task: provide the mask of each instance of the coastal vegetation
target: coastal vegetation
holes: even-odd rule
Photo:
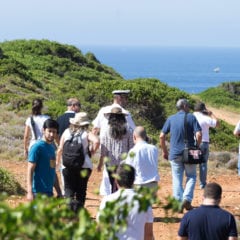
[[[171,87],[157,79],[135,79],[127,81],[118,73],[112,68],[100,63],[93,53],[88,52],[84,55],[81,50],[73,46],[45,40],[17,40],[13,41],[7,41],[0,43],[0,84],[1,122],[2,142],[7,144],[10,139],[20,143],[22,139],[25,119],[30,113],[31,102],[35,97],[43,98],[45,107],[44,112],[55,118],[66,110],[65,102],[67,98],[75,96],[80,99],[82,106],[82,111],[88,112],[91,119],[94,119],[100,107],[108,104],[112,102],[112,90],[119,89],[130,89],[131,91],[129,98],[128,110],[132,113],[133,118],[137,125],[144,125],[152,139],[156,144],[161,129],[167,117],[176,112],[175,106],[176,102],[179,98],[188,98],[192,106],[196,100],[193,96],[176,88]],[[217,88],[212,88],[204,92],[200,93],[197,97],[208,103],[221,107],[231,106],[235,109],[239,108],[239,83],[226,83]],[[233,127],[222,121],[220,128],[211,132],[212,147],[217,150],[223,150],[232,151],[236,150],[234,144],[236,140],[232,134]],[[5,153],[6,147],[1,146],[0,156]],[[22,159],[22,151],[21,155],[17,154],[16,159]],[[13,130],[17,126],[18,132]]]
[[[213,106],[220,108],[225,108],[240,113],[240,81],[236,82],[227,82],[223,83],[217,87],[213,88],[210,88],[203,92],[199,94],[199,95],[202,100],[207,102]]]
[[[175,103],[180,98],[188,98],[192,107],[196,101],[200,99],[207,103],[220,108],[230,108],[236,111],[239,107],[239,82],[233,83],[225,83],[216,88],[212,88],[194,96],[163,83],[158,79],[135,79],[127,81],[113,69],[103,64],[91,53],[84,54],[76,47],[46,40],[17,40],[0,43],[0,143],[0,159],[23,161],[23,140],[24,122],[30,114],[31,103],[34,98],[40,98],[44,100],[44,113],[55,118],[66,110],[65,102],[67,98],[74,96],[80,99],[83,111],[89,112],[91,120],[95,117],[100,107],[112,103],[112,91],[116,89],[131,89],[128,108],[131,113],[136,124],[145,126],[153,142],[157,144],[160,131],[167,117],[176,112]],[[71,237],[75,239],[103,239],[109,232],[99,231],[96,222],[92,220],[88,212],[83,209],[79,214],[81,221],[77,221],[67,209],[64,200],[53,201],[48,199],[39,199],[34,202],[12,209],[5,204],[2,197],[0,207],[3,221],[0,225],[0,236],[6,239],[31,239],[37,236],[37,239],[63,239]],[[225,151],[236,151],[236,139],[232,133],[234,127],[222,121],[220,128],[211,130],[211,149]],[[4,191],[10,194],[23,194],[24,190],[20,186],[8,172],[0,167],[0,192]],[[116,215],[114,203],[106,212],[105,219],[102,223],[102,229],[112,230],[114,235],[120,225],[116,223],[114,228],[109,228],[109,219]],[[169,198],[168,203],[165,207],[166,211],[170,209],[177,210],[178,206],[174,200]],[[144,194],[143,205],[152,200],[152,195]],[[60,217],[64,221],[58,221]]]

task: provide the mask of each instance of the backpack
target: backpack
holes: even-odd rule
[[[63,164],[66,168],[73,169],[81,169],[83,164],[84,164],[85,156],[82,141],[81,137],[82,133],[75,135],[73,133],[70,139],[66,140],[63,146],[62,159]]]

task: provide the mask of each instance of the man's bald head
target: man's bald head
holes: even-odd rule
[[[135,129],[133,135],[134,133],[134,141],[136,138],[136,140],[138,139],[146,141],[147,139],[147,134],[143,126],[137,126]]]

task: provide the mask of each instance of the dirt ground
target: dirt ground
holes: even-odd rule
[[[237,171],[229,170],[222,168],[217,168],[215,163],[209,161],[208,182],[217,182],[223,187],[223,198],[221,203],[221,207],[233,213],[236,218],[239,230],[240,232],[240,178],[237,174]],[[165,214],[162,208],[158,207],[153,207],[154,217],[154,235],[156,240],[167,240],[176,239],[179,223],[183,215],[184,214],[178,214],[170,215],[166,218]],[[101,200],[100,196],[96,195],[96,192],[99,188],[102,174],[97,172],[95,166],[90,179],[88,187],[87,198],[85,206],[94,218],[95,217]],[[167,161],[160,164],[159,170],[161,179],[159,185],[158,197],[163,201],[168,196],[172,194],[171,169],[169,164]],[[22,186],[26,189],[26,178],[27,162],[13,161],[5,161],[0,159],[0,166],[12,173]],[[224,120],[230,124],[236,125],[240,118],[239,114],[219,109],[208,107],[218,118]],[[198,207],[201,203],[202,199],[203,190],[200,191],[198,179],[197,181],[194,194],[194,199],[192,203],[194,207]],[[26,201],[25,197],[13,196],[8,199],[9,204],[12,206]]]
[[[209,110],[213,112],[216,117],[220,119],[225,121],[234,126],[236,126],[236,125],[240,119],[240,114],[238,113],[233,112],[231,111],[219,109],[212,107],[207,107]]]
[[[239,185],[240,178],[235,171],[218,168],[215,167],[214,163],[209,163],[209,167],[208,182],[213,182],[214,181],[220,183],[223,188],[223,198],[220,206],[234,214],[239,226],[240,216],[240,183]],[[154,234],[156,240],[160,239],[165,240],[176,239],[179,223],[183,215],[176,213],[174,215],[170,215],[164,220],[165,214],[162,208],[158,207],[153,207],[154,217]],[[95,167],[90,179],[88,189],[86,205],[85,206],[94,218],[98,209],[101,198],[100,196],[96,195],[96,190],[98,190],[102,174],[97,172]],[[169,164],[166,161],[164,164],[160,164],[159,172],[160,172],[161,179],[159,186],[158,196],[162,201],[172,193],[171,173]],[[20,184],[26,189],[26,172],[27,164],[26,162],[12,161],[6,161],[0,160],[0,166],[6,169],[13,174]],[[199,189],[199,183],[197,182],[194,195],[193,206],[198,207],[201,203],[203,191]],[[12,206],[26,201],[25,197],[11,196],[8,200],[9,204]]]

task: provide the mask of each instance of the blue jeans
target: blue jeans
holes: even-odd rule
[[[207,142],[202,142],[200,146],[200,148],[202,152],[204,160],[204,163],[199,164],[199,176],[200,184],[200,188],[204,188],[206,184],[207,178],[207,166],[209,155],[209,143]]]
[[[184,200],[191,202],[193,198],[193,196],[196,180],[196,164],[184,164],[182,161],[182,156],[180,156],[170,161],[171,165],[172,173],[173,191],[173,195],[175,199],[182,202]],[[183,180],[184,172],[185,170],[186,180],[185,189],[183,186]]]

